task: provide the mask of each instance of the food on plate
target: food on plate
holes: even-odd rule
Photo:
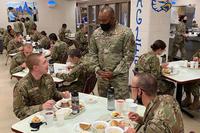
[[[164,74],[170,74],[171,72],[172,71],[168,68],[166,68],[162,70]]]
[[[80,123],[79,125],[81,129],[85,130],[89,130],[91,126],[91,124],[87,123]]]
[[[111,126],[114,126],[119,127],[123,129],[125,128],[126,124],[123,120],[112,120],[110,123]]]
[[[62,108],[66,108],[71,106],[71,101],[66,101],[68,102],[61,102],[61,106]]]
[[[116,120],[112,120],[110,124],[112,126],[118,126],[119,124],[120,123]]]
[[[96,127],[96,129],[105,129],[107,127],[103,124],[97,124]]]
[[[31,121],[33,123],[40,123],[41,121],[41,119],[39,117],[35,116],[34,116]]]
[[[121,115],[121,113],[119,112],[113,111],[111,114],[112,117],[120,117]]]

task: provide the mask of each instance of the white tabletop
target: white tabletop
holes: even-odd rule
[[[176,73],[175,74],[163,75],[166,77],[170,79],[179,83],[182,83],[191,81],[200,80],[200,69],[197,69],[186,67],[183,66],[184,62],[185,61],[175,61],[173,62],[169,62],[169,67],[173,66],[174,71],[176,71]]]
[[[27,69],[25,69],[21,71],[16,73],[12,74],[13,77],[22,78],[24,77],[28,74],[29,70]],[[65,80],[52,76],[53,79],[55,83],[60,83],[64,81]]]
[[[57,126],[55,121],[53,126],[49,127],[43,126],[41,126],[39,131],[33,133],[75,133],[74,128],[77,123],[87,121],[91,122],[91,123],[97,120],[104,120],[102,119],[106,116],[110,116],[110,114],[111,112],[107,110],[107,102],[106,98],[80,93],[79,94],[80,100],[82,100],[85,104],[85,111],[78,116],[72,119],[65,120],[64,125],[62,126]],[[17,124],[12,125],[12,129],[22,132],[27,133],[31,133],[29,123],[30,122],[32,117],[37,114],[35,114],[23,120],[16,123]],[[138,106],[137,111],[136,111],[139,115],[143,116],[145,109],[145,107],[143,106]],[[91,98],[97,100],[97,103],[90,104],[86,102]],[[39,114],[41,113],[36,113]]]

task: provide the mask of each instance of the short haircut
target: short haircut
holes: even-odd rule
[[[15,37],[18,37],[23,35],[19,32],[16,32],[15,35]]]
[[[57,41],[58,39],[56,34],[55,33],[51,33],[49,36],[50,40]]]
[[[166,45],[164,41],[160,40],[156,40],[151,46],[152,50],[155,51],[159,49],[160,49],[164,50],[166,47]]]
[[[106,5],[99,11],[102,12],[109,12],[110,16],[114,17],[115,15],[114,9],[111,7],[107,5]]]
[[[151,96],[156,96],[157,94],[157,89],[158,87],[156,78],[152,75],[148,73],[137,73],[139,74],[135,75],[137,78],[137,87],[138,87],[143,90],[146,94],[146,95]]]
[[[67,26],[67,24],[62,24],[62,28],[66,28]]]
[[[41,34],[45,36],[47,36],[47,35],[45,31],[41,31]]]
[[[23,48],[32,48],[33,50],[33,47],[31,43],[27,43],[23,45]]]
[[[70,49],[68,52],[68,56],[72,57],[76,57],[81,58],[81,51],[78,49]]]
[[[26,17],[25,20],[28,21],[31,19],[28,17]]]
[[[39,63],[39,57],[43,55],[40,53],[32,53],[32,54],[28,56],[26,62],[25,62],[30,71],[34,70],[33,69],[33,66],[36,65],[40,64]]]
[[[37,30],[37,25],[34,23],[32,27],[32,30]]]

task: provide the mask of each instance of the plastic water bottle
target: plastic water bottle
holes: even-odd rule
[[[115,110],[115,100],[114,91],[114,87],[110,87],[107,92],[107,108],[110,112],[111,111]]]
[[[72,92],[71,96],[72,94],[72,100],[71,98],[72,102],[72,114],[76,115],[77,114],[78,114],[80,110],[79,101],[79,95],[77,91],[76,91]]]

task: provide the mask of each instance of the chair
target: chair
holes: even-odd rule
[[[94,73],[90,73],[90,75],[89,73],[85,82],[84,88],[83,89],[83,93],[90,94],[91,92],[94,96],[94,92],[93,91],[95,87],[97,81],[96,74]]]

